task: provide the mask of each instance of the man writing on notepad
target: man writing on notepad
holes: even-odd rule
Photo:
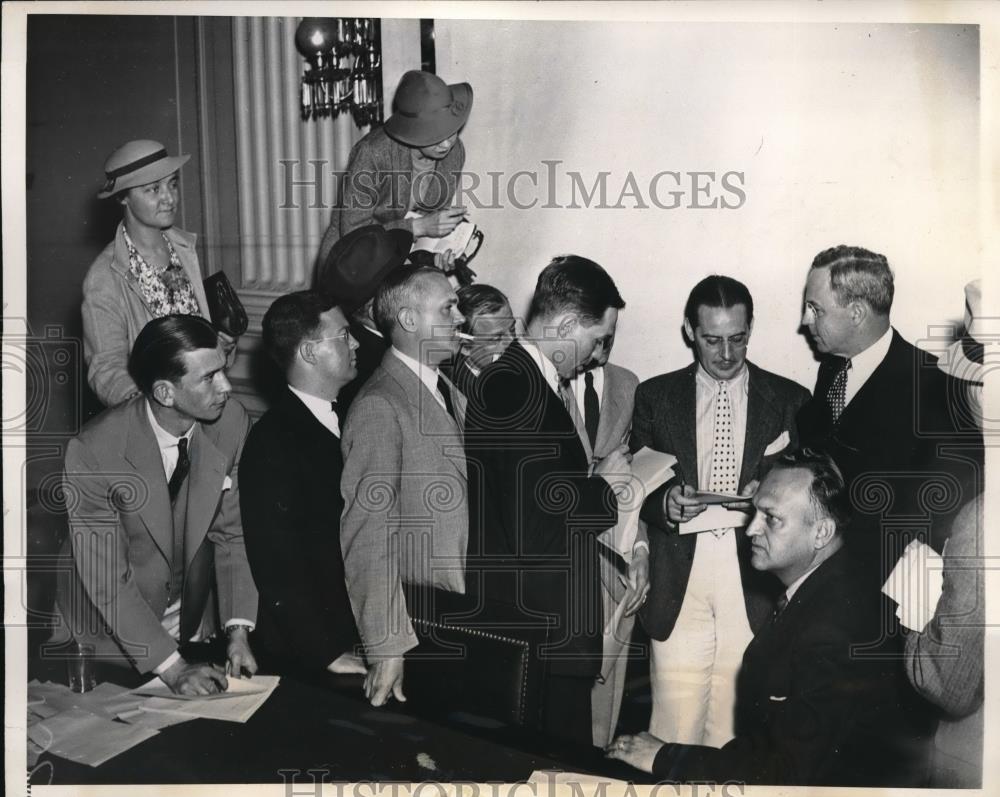
[[[764,463],[797,443],[794,415],[810,394],[800,385],[748,363],[746,357],[753,321],[753,300],[745,285],[726,276],[709,276],[696,285],[687,300],[683,327],[697,359],[689,367],[647,380],[637,389],[631,443],[634,451],[646,446],[676,456],[675,477],[645,501],[642,517],[649,525],[651,591],[639,617],[651,639],[652,734],[667,741],[721,747],[734,736],[733,724],[736,674],[745,648],[771,609],[773,585],[751,569],[749,539],[736,528],[715,528],[696,534],[685,533],[685,525],[707,508],[696,494],[698,490],[731,495],[752,493]]]

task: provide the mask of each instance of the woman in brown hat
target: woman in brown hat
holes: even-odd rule
[[[195,236],[173,226],[179,204],[179,171],[190,155],[169,156],[161,143],[149,140],[135,140],[122,145],[110,155],[105,164],[106,182],[98,197],[115,199],[122,207],[124,216],[112,240],[92,264],[84,280],[82,310],[85,360],[88,368],[88,383],[105,406],[114,406],[140,392],[126,369],[129,354],[136,336],[149,320],[173,313],[209,316],[195,244]]]
[[[342,236],[360,227],[378,223],[389,230],[401,228],[411,232],[414,238],[447,236],[464,217],[465,209],[449,207],[455,194],[458,177],[464,164],[465,150],[458,136],[472,109],[473,91],[468,82],[449,85],[436,75],[421,71],[410,71],[403,76],[395,93],[395,111],[382,127],[375,129],[355,144],[350,157],[340,203],[322,240],[318,262],[323,263],[334,243]],[[404,218],[410,210],[423,214],[418,218]]]

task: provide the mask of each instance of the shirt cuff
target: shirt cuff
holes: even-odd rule
[[[159,665],[152,671],[158,676],[160,676],[176,663],[181,657],[179,651],[175,650],[170,656]]]
[[[632,551],[633,555],[637,553],[642,550],[649,552],[649,546],[647,541],[642,540],[638,540],[634,543]]]
[[[226,629],[232,626],[245,626],[248,632],[249,632],[255,629],[255,623],[242,618],[233,618],[223,623],[223,628]]]

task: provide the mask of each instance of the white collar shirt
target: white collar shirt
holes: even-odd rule
[[[339,439],[341,435],[338,416],[333,408],[330,400],[314,396],[292,386],[288,385],[290,391],[301,400],[304,405],[317,420]]]
[[[546,382],[558,397],[560,394],[560,377],[555,367],[550,360],[546,357],[535,343],[524,339],[519,339],[519,342],[524,350],[532,359],[539,368]]]
[[[850,403],[885,358],[887,354],[891,343],[893,330],[890,326],[883,335],[868,348],[851,358],[851,367],[847,373],[847,380],[845,388],[845,406]]]
[[[405,354],[393,345],[390,350],[396,357],[414,373],[435,398],[442,408],[448,411],[444,398],[438,389],[438,380],[440,373],[438,369],[430,367]]]
[[[148,399],[146,399],[146,411],[149,422],[158,446],[166,478],[169,483],[177,464],[179,456],[179,443],[181,439],[187,439],[189,449],[197,423],[193,423],[189,430],[183,436],[177,437],[161,427],[157,421],[151,407]]]
[[[603,399],[605,372],[604,366],[598,366],[586,372],[575,375],[573,379],[569,380],[569,386],[573,393],[581,418],[585,417],[585,407],[586,373],[593,374],[593,385],[597,396],[599,409],[602,405]]]

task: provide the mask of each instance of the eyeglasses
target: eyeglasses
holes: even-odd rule
[[[317,339],[308,339],[312,342],[322,342],[328,340],[336,340],[348,338],[350,335],[350,331],[347,331],[338,335],[322,337]]]

